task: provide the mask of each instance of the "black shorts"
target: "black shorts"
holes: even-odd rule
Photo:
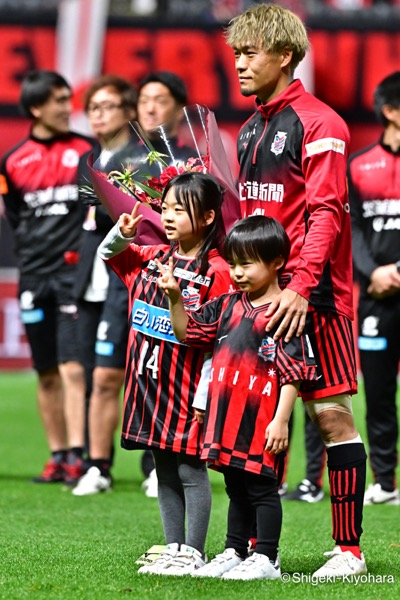
[[[95,346],[95,366],[124,369],[126,362],[126,354],[129,329],[128,312],[128,291],[124,284],[118,280],[118,283],[112,283],[109,288],[107,298],[104,304],[100,320],[97,331]]]
[[[19,300],[22,319],[30,346],[34,368],[39,372],[46,371],[66,362],[79,360],[78,327],[78,313],[75,298],[73,293],[74,273],[62,273],[44,277],[40,276],[21,276],[19,284]]]

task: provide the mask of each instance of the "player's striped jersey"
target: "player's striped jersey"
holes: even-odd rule
[[[123,252],[114,256],[107,261],[125,283],[129,291],[129,316],[131,324],[128,343],[122,434],[122,446],[126,448],[153,447],[196,455],[200,450],[200,436],[198,423],[194,418],[192,403],[204,360],[205,350],[191,347],[178,342],[174,337],[169,316],[168,299],[156,283],[160,274],[154,261],[155,257],[166,264],[171,253],[169,246],[137,246],[133,244]],[[227,292],[231,286],[228,266],[215,249],[209,253],[209,265],[205,275],[199,275],[196,260],[173,253],[174,274],[179,283],[187,310],[194,310],[207,301]]]
[[[222,297],[206,304],[197,312],[191,313],[185,342],[201,347],[212,348],[213,352],[209,391],[204,426],[204,445],[201,457],[208,460],[216,469],[222,465],[244,469],[259,474],[267,474],[276,467],[276,457],[265,451],[265,430],[273,418],[279,399],[279,392],[282,385],[295,381],[316,379],[316,368],[311,349],[306,336],[296,337],[286,344],[282,339],[275,343],[271,333],[266,333],[265,328],[268,321],[265,315],[268,305],[253,307],[246,293],[237,292]]]

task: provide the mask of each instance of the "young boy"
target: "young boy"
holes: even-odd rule
[[[296,337],[287,343],[282,339],[277,342],[265,332],[267,307],[280,292],[277,276],[288,260],[291,244],[284,229],[275,219],[262,216],[251,216],[237,223],[228,234],[224,246],[224,254],[230,266],[231,278],[240,291],[225,295],[204,305],[200,310],[187,314],[184,308],[181,294],[170,265],[168,271],[159,265],[162,275],[157,282],[169,297],[170,314],[175,336],[184,343],[205,348],[213,353],[207,405],[204,417],[203,448],[201,456],[211,467],[223,472],[229,498],[228,529],[224,552],[195,572],[195,576],[218,577],[247,580],[264,578],[273,579],[280,577],[278,550],[282,519],[282,513],[278,488],[283,469],[284,451],[288,445],[288,423],[302,379],[316,379],[315,365],[305,336]],[[247,547],[255,517],[257,528],[257,544],[253,555],[247,558]]]

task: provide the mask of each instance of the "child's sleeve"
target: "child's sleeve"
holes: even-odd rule
[[[202,367],[200,379],[197,387],[192,405],[196,409],[205,411],[207,404],[208,389],[209,385],[211,370],[212,358],[208,356],[205,360]]]
[[[106,261],[120,253],[126,250],[134,240],[134,237],[130,238],[125,238],[120,232],[118,223],[116,223],[108,233],[104,239],[100,244],[98,248],[97,253],[99,257]]]
[[[215,300],[210,301],[205,304],[197,311],[187,311],[188,321],[186,337],[182,342],[195,347],[206,349],[211,352],[215,342],[218,329],[220,316],[223,308],[224,301],[228,295],[224,295]]]
[[[304,334],[299,337],[292,337],[290,341],[286,343],[282,338],[279,339],[277,347],[276,362],[280,375],[280,386],[293,382],[305,380],[311,381],[317,379],[316,365],[310,342],[308,336]]]

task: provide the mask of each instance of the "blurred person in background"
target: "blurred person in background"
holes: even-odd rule
[[[128,295],[126,287],[115,274],[97,255],[97,247],[114,224],[101,204],[88,206],[84,225],[75,288],[78,301],[79,321],[79,338],[82,364],[85,368],[87,391],[87,430],[86,434],[88,455],[87,470],[73,490],[74,496],[89,495],[110,490],[112,486],[111,472],[114,434],[119,424],[120,406],[120,393],[123,385],[128,334]],[[117,152],[121,158],[129,145],[131,129],[129,122],[136,118],[137,91],[129,81],[113,75],[105,75],[96,79],[87,90],[84,99],[84,106],[91,128],[99,143],[93,154],[93,160],[99,159],[97,164],[108,171],[118,167],[113,158]],[[87,162],[91,151],[81,157],[79,165],[79,180],[81,192],[87,186],[91,187],[91,178]]]
[[[350,156],[348,174],[353,240],[353,258],[360,286],[358,310],[358,345],[364,382],[367,411],[366,420],[369,445],[369,458],[373,473],[373,483],[368,486],[364,499],[364,505],[381,504],[400,505],[400,497],[396,482],[398,427],[396,399],[400,353],[400,123],[400,70],[386,77],[376,88],[374,95],[374,108],[377,119],[383,128],[382,136],[377,142]]]
[[[83,473],[85,383],[84,372],[79,360],[77,308],[73,288],[79,258],[78,251],[84,214],[78,201],[77,173],[79,157],[93,147],[94,141],[87,137],[71,131],[69,125],[72,108],[70,86],[61,75],[52,71],[38,70],[28,73],[22,83],[20,101],[23,111],[32,121],[31,134],[6,154],[2,161],[1,172],[4,177],[2,190],[8,220],[14,233],[19,272],[19,300],[22,318],[31,350],[34,369],[38,375],[38,405],[51,455],[41,474],[32,480],[37,483],[63,482],[72,486]]]

